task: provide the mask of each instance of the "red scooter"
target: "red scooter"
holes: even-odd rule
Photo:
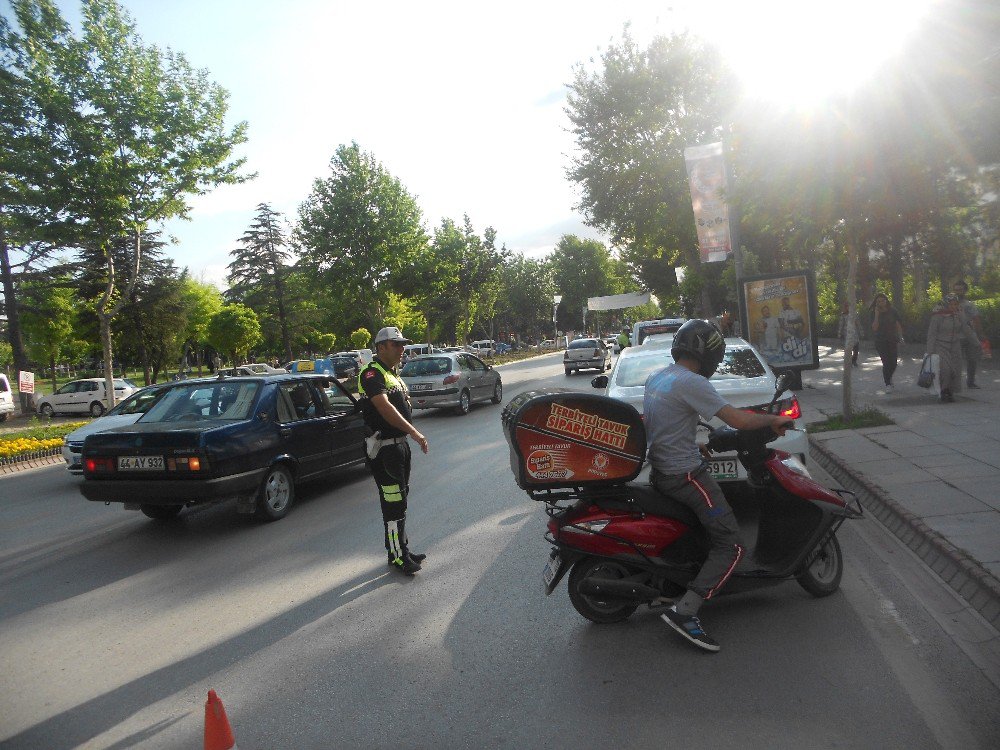
[[[520,485],[534,499],[544,502],[549,519],[546,540],[554,545],[543,575],[546,594],[550,594],[568,571],[569,598],[579,613],[593,622],[608,623],[625,620],[643,603],[651,608],[667,606],[684,591],[707,557],[707,536],[691,510],[636,479],[645,457],[645,431],[639,414],[631,406],[607,397],[561,391],[545,391],[517,395],[504,411],[504,429],[511,447],[512,467]],[[708,448],[714,452],[735,452],[748,473],[748,482],[722,484],[747,542],[756,541],[721,593],[735,593],[795,579],[808,593],[821,598],[838,590],[844,564],[836,533],[843,521],[864,515],[856,497],[846,490],[830,490],[813,481],[804,465],[790,454],[766,447],[777,436],[770,428],[748,431],[709,427]],[[791,378],[779,376],[772,405],[787,388]]]

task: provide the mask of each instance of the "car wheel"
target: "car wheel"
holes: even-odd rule
[[[494,404],[500,404],[502,400],[502,384],[500,380],[497,380],[494,391],[491,401]]]
[[[42,415],[46,417],[51,418],[54,414],[54,410],[52,406],[48,403],[43,403],[39,410]]]
[[[100,402],[94,401],[90,406],[89,412],[91,416],[96,418],[102,416],[105,411],[105,406]]]
[[[183,505],[154,505],[144,504],[140,506],[141,512],[148,517],[155,520],[170,520],[176,517],[182,511]]]
[[[573,371],[573,370],[569,368],[565,368],[565,375],[568,376],[572,375]]]
[[[286,466],[278,464],[270,469],[261,486],[258,498],[258,508],[264,520],[269,521],[281,520],[287,514],[294,499],[295,490],[292,474]]]
[[[2,413],[4,414],[0,414],[0,423],[4,422],[8,419],[8,414],[6,413]]]
[[[463,389],[460,394],[458,405],[455,408],[456,413],[460,415],[465,415],[469,413],[470,407],[470,395],[469,390]]]

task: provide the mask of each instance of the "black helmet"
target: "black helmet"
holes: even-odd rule
[[[675,334],[671,346],[671,354],[676,361],[682,355],[694,358],[699,364],[698,373],[706,378],[710,378],[716,371],[724,356],[725,350],[725,342],[721,333],[715,324],[705,320],[693,319],[684,323]]]

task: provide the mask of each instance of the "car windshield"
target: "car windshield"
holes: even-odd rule
[[[596,339],[580,339],[570,343],[569,348],[572,349],[591,348],[596,348],[598,345]]]
[[[167,389],[161,388],[144,390],[130,397],[110,410],[106,415],[121,415],[144,414],[163,396]]]
[[[249,415],[260,386],[259,382],[239,382],[227,381],[215,383],[201,383],[169,388],[157,402],[141,419],[142,423],[214,420],[222,421],[247,419]]]
[[[450,358],[442,357],[431,357],[412,360],[405,365],[400,372],[401,376],[426,376],[446,374],[451,371],[452,361]]]
[[[615,378],[615,385],[619,387],[636,387],[645,385],[646,380],[651,373],[670,364],[673,360],[668,351],[664,350],[661,356],[647,356],[627,358],[620,361]],[[765,375],[764,367],[750,348],[727,348],[724,358],[712,380],[739,378],[751,378]]]

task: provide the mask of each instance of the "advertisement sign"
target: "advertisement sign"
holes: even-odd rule
[[[703,263],[725,261],[728,257],[732,247],[729,219],[729,209],[724,197],[727,181],[726,171],[721,142],[701,146],[685,148],[684,155],[688,174],[701,260]]]
[[[19,391],[22,393],[35,393],[34,384],[34,373],[26,371],[19,371]]]
[[[817,308],[812,272],[801,271],[746,278],[741,283],[741,304],[745,322],[744,331],[748,340],[755,346],[772,368],[777,371],[792,369],[816,369],[819,365],[818,351]]]

